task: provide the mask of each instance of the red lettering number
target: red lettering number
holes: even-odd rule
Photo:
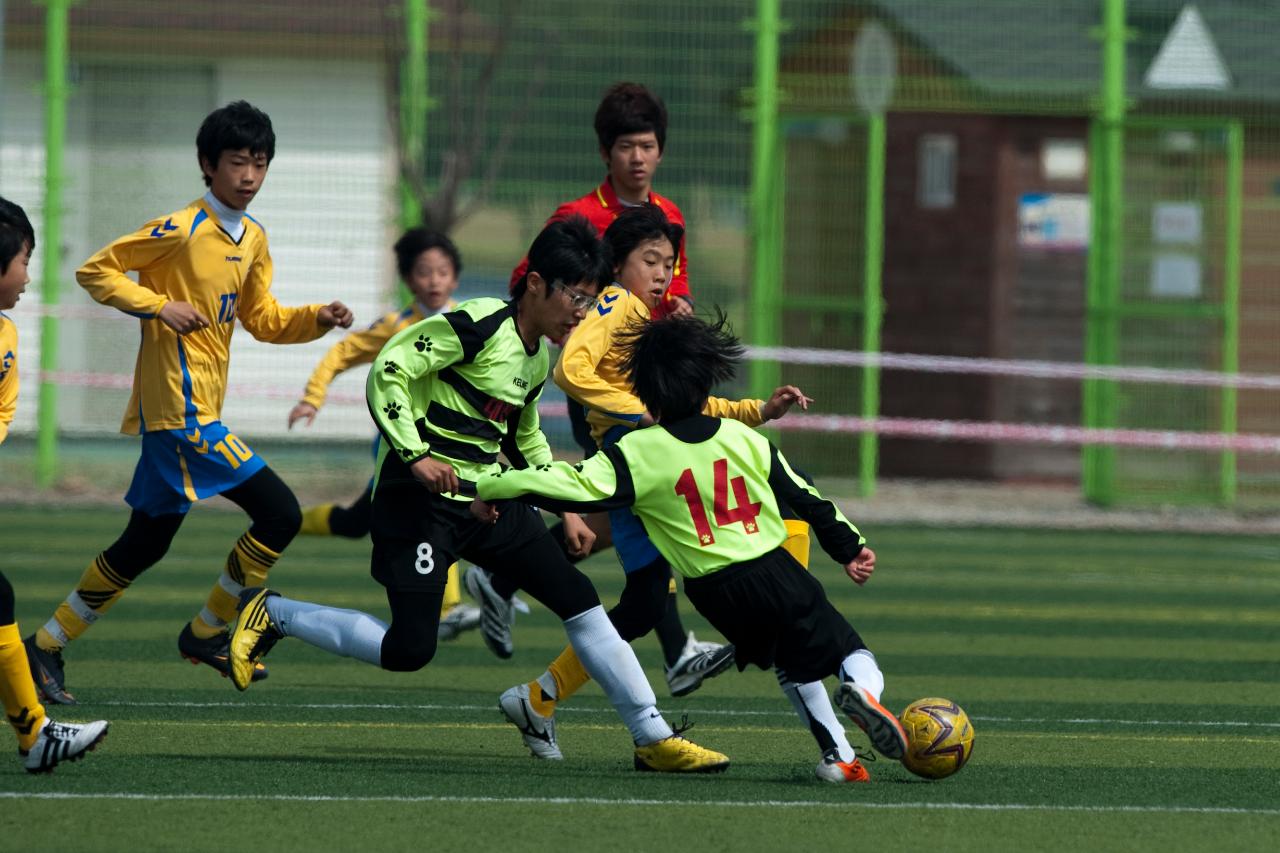
[[[701,496],[691,469],[685,469],[678,480],[674,492],[685,499],[701,546],[707,546],[713,544],[715,540],[703,505]]]
[[[756,519],[763,504],[751,501],[743,476],[728,478],[727,458],[713,462],[713,507],[716,524],[721,527],[741,521],[747,534],[756,534],[759,529]],[[675,493],[685,499],[701,546],[710,546],[715,540],[699,489],[691,469],[684,469],[674,488]],[[731,508],[728,502],[730,487],[732,489],[735,506]]]

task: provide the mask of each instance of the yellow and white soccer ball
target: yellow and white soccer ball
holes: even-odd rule
[[[942,779],[959,771],[968,761],[972,753],[974,738],[974,730],[964,710],[952,700],[941,698],[924,698],[911,703],[902,713],[900,719],[907,736],[907,748],[902,760],[907,769],[919,776],[931,779]]]

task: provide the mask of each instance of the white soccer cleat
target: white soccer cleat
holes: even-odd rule
[[[544,716],[533,710],[529,700],[529,684],[520,684],[505,691],[500,697],[499,706],[503,714],[521,733],[523,739],[534,757],[549,760],[562,760],[563,756],[557,744],[554,716]]]
[[[503,598],[493,589],[487,572],[476,566],[470,566],[464,574],[464,584],[468,592],[481,607],[480,629],[486,645],[497,656],[504,659],[512,657],[513,645],[511,628],[515,618],[515,608],[511,602]]]
[[[101,720],[83,724],[59,723],[46,717],[35,743],[30,750],[19,750],[19,754],[24,760],[25,769],[31,774],[50,773],[59,762],[80,760],[85,753],[94,749],[106,736],[109,726],[107,721]]]
[[[456,639],[460,634],[479,627],[482,613],[478,606],[462,603],[451,608],[445,616],[441,618],[438,629],[438,640],[449,641]]]
[[[699,642],[690,630],[684,649],[675,664],[665,670],[666,678],[671,694],[676,697],[684,696],[698,689],[706,678],[710,678],[723,672],[733,664],[735,657],[735,650],[732,644],[723,645],[712,642]]]

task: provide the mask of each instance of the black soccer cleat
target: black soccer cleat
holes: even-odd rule
[[[76,698],[65,689],[65,673],[61,651],[45,651],[37,646],[35,636],[31,635],[23,640],[33,681],[47,702],[54,704],[71,705],[78,704]]]
[[[193,664],[205,664],[215,669],[224,677],[229,677],[231,672],[229,650],[230,634],[226,631],[221,632],[213,637],[206,639],[197,638],[192,631],[191,624],[187,623],[178,637],[178,648],[182,656]],[[267,667],[258,662],[254,669],[252,680],[259,681],[268,677]]]

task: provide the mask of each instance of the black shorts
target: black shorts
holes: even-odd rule
[[[740,671],[751,663],[767,670],[777,667],[794,683],[812,682],[837,673],[844,658],[866,645],[842,614],[828,601],[821,583],[780,547],[757,559],[732,565],[707,576],[685,579],[685,596],[704,617],[736,647],[736,661]]]
[[[478,521],[469,512],[469,501],[454,500],[435,494],[417,482],[379,483],[372,502],[370,531],[372,540],[371,574],[381,585],[394,590],[443,592],[449,566],[461,557],[492,571],[501,571],[509,566],[519,564],[521,551],[540,538],[550,537],[538,512],[527,505],[515,502],[504,504],[497,523],[492,525]]]

